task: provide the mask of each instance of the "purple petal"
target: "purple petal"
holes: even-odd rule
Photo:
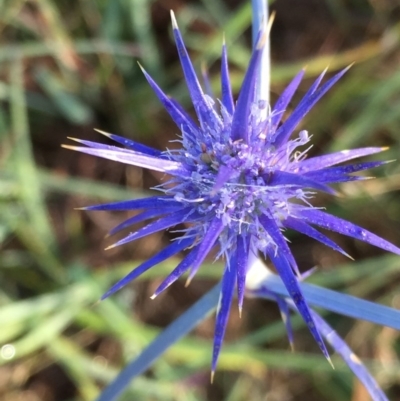
[[[124,149],[120,150],[93,149],[89,148],[71,146],[67,145],[63,145],[63,147],[69,149],[95,156],[127,164],[150,169],[156,171],[167,173],[174,176],[185,177],[190,177],[191,173],[185,168],[185,166],[178,162],[167,160],[133,151],[128,151]]]
[[[200,217],[195,213],[191,213],[192,209],[190,208],[186,208],[172,213],[167,216],[150,223],[137,231],[130,234],[106,249],[110,249],[127,243],[138,239],[162,230],[164,230],[177,225],[184,222],[192,222]]]
[[[201,65],[201,73],[205,89],[205,92],[209,97],[214,98],[214,94],[213,93],[210,79],[207,67],[204,61]]]
[[[349,175],[338,175],[336,174],[332,175],[325,174],[325,175],[320,177],[320,181],[326,184],[332,184],[346,182],[350,182],[367,180],[372,178],[374,177],[369,176],[365,176],[353,175],[355,176]]]
[[[146,79],[158,98],[177,126],[190,140],[195,141],[196,135],[198,128],[196,123],[192,119],[175,100],[168,97],[146,71],[142,68],[143,73]]]
[[[161,251],[154,256],[144,262],[133,270],[122,279],[112,286],[101,298],[102,301],[123,287],[131,281],[138,277],[152,267],[173,256],[188,247],[193,243],[193,239],[187,238],[179,240],[173,242]]]
[[[108,145],[96,142],[70,137],[68,139],[82,144],[90,148],[98,149],[111,150],[125,152],[130,153],[130,150],[118,147],[114,145]]]
[[[352,259],[346,252],[333,241],[312,227],[302,220],[299,220],[292,217],[288,217],[284,222],[285,227],[292,229],[310,237],[337,251],[341,253],[347,257]]]
[[[219,303],[217,309],[213,349],[212,366],[212,378],[216,369],[217,363],[223,340],[227,324],[234,291],[237,272],[237,261],[232,258],[226,266],[223,274],[221,291]]]
[[[372,155],[387,150],[387,148],[375,148],[371,147],[369,148],[364,148],[349,150],[343,150],[339,152],[331,153],[327,155],[314,157],[301,161],[298,170],[301,173],[305,173],[309,171],[319,170],[323,168],[333,166],[337,164],[341,163],[361,157]]]
[[[349,180],[353,177],[359,177],[357,176],[349,176],[347,175],[356,172],[374,168],[379,167],[390,162],[386,161],[375,161],[371,162],[357,163],[349,165],[336,167],[332,167],[314,171],[311,171],[305,174],[308,178],[316,180],[320,182],[326,183],[341,182]],[[364,176],[359,178],[365,178]]]
[[[400,254],[400,249],[389,242],[372,233],[367,230],[352,223],[316,209],[299,209],[296,213],[300,218],[304,218],[309,224],[317,225],[321,227],[368,243],[380,248],[396,254]]]
[[[277,170],[268,175],[264,175],[264,180],[267,186],[296,186],[306,188],[311,188],[326,192],[332,194],[336,193],[333,189],[310,178],[298,174],[282,171]]]
[[[114,145],[108,145],[96,142],[69,137],[69,139],[82,144],[91,148],[97,149],[112,150],[124,152],[128,154],[133,150],[138,151],[136,152],[144,153],[150,156],[159,157],[164,157],[161,151],[152,148],[135,142],[116,135],[107,133],[103,131],[95,129],[97,130],[94,130],[109,138],[117,142],[122,144],[130,149],[121,148]]]
[[[245,290],[246,276],[247,271],[249,254],[250,242],[250,237],[237,236],[237,241],[236,255],[237,269],[237,287],[238,301],[239,313],[241,316]]]
[[[294,349],[294,340],[293,331],[291,323],[290,316],[289,306],[288,302],[292,303],[292,301],[284,298],[280,295],[279,295],[268,287],[262,285],[256,290],[252,290],[249,292],[255,296],[260,296],[258,297],[274,300],[278,305],[280,312],[283,323],[284,322],[290,346],[291,346],[292,350]],[[293,309],[296,310],[296,309],[293,305]]]
[[[202,126],[208,125],[215,129],[222,128],[222,123],[220,118],[212,107],[208,103],[204,95],[192,64],[188,54],[178,27],[173,13],[171,10],[171,15],[173,28],[173,32],[180,60],[181,64],[192,101],[194,107],[197,115]]]
[[[325,69],[317,78],[310,87],[301,100],[297,106],[295,110],[295,111],[300,108],[301,108],[305,105],[306,105],[312,95],[314,94],[322,80],[327,70]],[[297,80],[298,76],[296,76],[287,89],[288,89],[290,93],[293,89],[293,92],[290,97],[287,101],[289,102],[301,80],[304,74],[304,70],[303,70],[297,75],[300,75],[300,79],[297,83]],[[277,124],[273,126],[274,128],[273,132],[275,137],[276,133],[275,130],[277,128],[278,124]],[[293,82],[294,80],[294,86],[296,86],[292,89],[289,89],[290,86]],[[271,142],[275,141],[273,136]],[[284,142],[286,142],[287,141],[289,137],[288,136]],[[284,113],[280,113],[282,117],[282,115]],[[278,123],[279,123],[281,119],[279,119]],[[284,92],[282,95],[286,94]]]
[[[113,134],[105,132],[101,130],[96,129],[94,130],[116,142],[121,144],[127,148],[142,153],[147,154],[151,156],[162,157],[162,152],[158,150],[148,146],[141,144],[129,139]]]
[[[229,114],[233,115],[234,111],[234,105],[231,87],[229,75],[228,58],[227,54],[227,50],[225,42],[222,47],[221,66],[221,81],[222,103]]]
[[[334,177],[330,177],[329,179],[327,176],[325,182],[331,184],[347,182],[363,181],[372,179],[375,177],[371,176],[338,176]]]
[[[266,39],[266,33],[260,32],[256,47],[255,48],[251,57],[250,62],[243,81],[233,117],[231,131],[231,138],[233,141],[242,140],[247,144],[249,140],[249,123],[251,116],[251,107],[254,100],[254,93],[260,61],[265,44]]]
[[[293,331],[290,318],[290,313],[288,305],[286,301],[282,298],[281,297],[274,294],[275,295],[273,295],[278,305],[283,323],[285,324],[286,330],[288,337],[289,343],[292,349],[294,348],[294,340]]]
[[[357,158],[378,153],[388,149],[384,147],[369,147],[367,148],[363,148],[351,150],[346,150],[326,155],[311,158],[301,161],[298,168],[299,173],[304,173],[310,171],[318,170]]]
[[[162,207],[152,208],[141,213],[126,220],[112,229],[109,233],[109,235],[113,235],[122,230],[134,224],[139,223],[148,219],[159,217],[168,213],[174,212],[178,210],[183,210],[182,204],[178,205],[170,205],[164,204]]]
[[[169,96],[167,97],[174,106],[186,119],[188,122],[189,120],[192,125],[192,128],[196,136],[199,131],[199,127],[198,126],[189,114],[179,102],[175,99]]]
[[[306,102],[311,95],[315,93],[315,92],[318,88],[327,71],[327,69],[325,69],[317,78],[313,83],[305,94],[300,102]]]
[[[289,261],[290,264],[297,275],[299,276],[301,275],[296,262],[288,245],[277,224],[275,220],[264,215],[259,216],[259,220],[261,224],[273,240],[280,255],[284,256],[285,260]]]
[[[107,211],[109,210],[113,211],[136,210],[151,208],[156,208],[165,206],[169,207],[170,205],[177,206],[177,207],[183,203],[175,201],[173,197],[165,196],[156,196],[152,197],[142,198],[137,199],[127,200],[103,204],[84,207],[80,210],[99,211]]]
[[[224,227],[222,220],[219,217],[215,217],[211,222],[207,230],[207,231],[203,237],[199,246],[199,250],[198,255],[192,266],[191,271],[188,278],[187,283],[191,281],[203,261],[215,244],[222,231]]]
[[[375,380],[366,368],[345,342],[321,316],[314,311],[311,312],[318,329],[325,338],[331,345],[334,350],[339,354],[340,354],[349,367],[362,383],[365,387],[374,401],[389,401],[388,399]]]
[[[310,96],[305,97],[299,104],[288,118],[272,137],[271,142],[273,144],[277,147],[280,147],[282,144],[286,143],[293,131],[299,123],[304,117],[320,99],[347,71],[350,67],[346,68],[338,73],[324,84],[320,89],[315,92]]]
[[[312,316],[309,308],[304,298],[297,279],[294,275],[290,266],[286,258],[278,252],[275,256],[275,250],[271,249],[267,251],[269,257],[276,268],[290,296],[304,320],[322,352],[328,361],[330,361],[330,357]]]
[[[304,75],[305,70],[301,70],[293,79],[285,89],[276,102],[274,106],[271,118],[271,122],[272,132],[274,132],[276,128],[279,124],[287,107],[290,102],[300,83]]]
[[[197,256],[199,251],[199,246],[197,246],[191,250],[191,251],[178,265],[163,281],[152,296],[152,300],[172,284],[186,272],[190,268]]]
[[[237,173],[238,172],[234,169],[230,167],[225,165],[221,165],[219,168],[216,179],[215,178],[215,183],[212,189],[211,193],[213,194],[217,193],[227,181],[231,178],[233,174]]]

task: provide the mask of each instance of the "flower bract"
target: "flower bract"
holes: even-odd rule
[[[383,165],[381,161],[360,162],[355,159],[381,152],[383,148],[369,147],[306,158],[310,145],[310,136],[307,131],[297,129],[300,122],[318,101],[345,73],[346,68],[323,83],[324,72],[317,78],[288,117],[283,116],[304,75],[304,71],[299,71],[272,107],[261,100],[255,100],[257,80],[266,34],[260,31],[237,101],[233,98],[229,79],[227,50],[225,44],[222,48],[221,67],[221,100],[214,99],[203,91],[189,57],[176,22],[173,16],[173,31],[185,79],[197,118],[196,122],[178,102],[166,95],[151,77],[144,71],[146,79],[179,129],[180,149],[161,151],[112,134],[103,133],[121,146],[111,146],[84,140],[76,140],[84,146],[70,148],[92,155],[165,173],[171,178],[157,187],[159,194],[147,198],[130,200],[88,207],[87,210],[129,210],[141,212],[114,228],[112,234],[139,222],[147,222],[142,228],[127,235],[113,246],[121,245],[160,231],[184,225],[180,237],[131,272],[111,288],[102,298],[107,297],[144,272],[168,258],[186,250],[186,255],[174,270],[168,275],[155,292],[155,297],[184,274],[191,280],[208,254],[212,251],[225,260],[219,306],[217,310],[212,369],[215,370],[233,297],[236,289],[240,312],[243,304],[249,255],[261,253],[272,262],[284,283],[293,302],[325,356],[329,357],[312,312],[306,303],[299,285],[300,273],[285,236],[285,230],[294,230],[306,235],[339,252],[346,254],[341,248],[317,228],[328,229],[400,255],[399,248],[363,228],[334,216],[310,204],[317,191],[336,194],[329,184],[360,180],[366,178],[353,173]]]

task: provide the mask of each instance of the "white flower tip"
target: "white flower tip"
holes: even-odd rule
[[[300,275],[300,281],[304,281],[305,280],[317,271],[318,267],[319,266],[314,266],[305,272]],[[286,315],[285,318],[286,320]],[[285,323],[285,320],[284,321]]]
[[[273,24],[276,16],[276,12],[274,11],[272,11],[268,20],[267,29],[268,36],[270,34],[272,27]]]
[[[94,131],[95,131],[107,137],[110,137],[111,135],[111,134],[99,129],[95,128],[94,127]]]
[[[335,368],[332,361],[330,357],[328,355],[327,360],[328,362],[331,366],[334,371],[335,369]]]
[[[102,299],[100,299],[96,301],[88,307],[93,308],[95,307],[99,304],[101,303]]]
[[[116,247],[117,245],[118,244],[114,244],[112,245],[111,245],[105,248],[106,251]]]
[[[291,340],[290,342],[290,346],[291,352],[295,353],[293,352],[295,352],[295,347],[293,342]]]
[[[77,142],[81,143],[83,141],[79,139],[74,137],[67,137],[67,139]]]
[[[154,300],[157,296],[157,294],[153,294],[150,298],[152,300]]]
[[[256,50],[261,50],[265,45],[266,44],[270,34],[274,20],[275,20],[276,13],[274,10],[270,15],[270,16],[266,25],[264,17],[260,25],[261,29],[260,30],[262,33],[260,38],[256,46]]]
[[[215,373],[215,371],[211,371],[210,379],[210,383],[213,384]]]
[[[187,287],[189,286],[192,280],[192,277],[188,277],[186,281],[184,286]]]
[[[179,30],[177,22],[173,10],[170,10],[171,19],[172,23],[172,26],[174,30]]]
[[[265,46],[266,42],[267,44],[268,35],[266,31],[264,31],[261,36],[256,46],[256,50],[262,50]]]
[[[343,198],[344,197],[343,193],[342,193],[337,190],[331,188],[332,192],[330,194],[334,196],[339,198]]]
[[[358,358],[356,354],[352,353],[350,355],[350,359],[355,363],[359,365],[362,365],[362,363],[359,358]]]
[[[142,72],[146,75],[146,72],[144,68],[140,63],[138,60],[137,63]]]
[[[384,147],[379,148],[382,150],[380,151],[386,151],[390,149],[390,147],[386,146]]]
[[[78,150],[82,149],[81,147],[69,145],[63,144],[62,143],[61,147],[66,149],[73,150]]]
[[[208,70],[206,61],[202,60],[201,63],[201,71],[203,75],[207,75],[208,74]]]

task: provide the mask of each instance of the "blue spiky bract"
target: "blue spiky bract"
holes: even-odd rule
[[[222,276],[222,287],[216,322],[212,368],[214,373],[224,334],[235,287],[237,288],[240,312],[243,301],[249,255],[261,252],[274,264],[293,301],[325,356],[329,357],[314,317],[305,301],[299,285],[300,273],[284,235],[287,229],[296,230],[344,254],[343,250],[315,227],[332,230],[398,254],[400,249],[383,239],[360,227],[331,215],[309,203],[317,190],[335,194],[330,184],[364,179],[352,173],[379,166],[384,162],[356,162],[342,166],[338,164],[380,152],[384,148],[372,147],[343,151],[318,157],[306,158],[310,145],[310,137],[305,129],[292,136],[302,119],[325,93],[344,75],[347,69],[341,71],[322,84],[324,73],[319,76],[284,122],[283,115],[303,78],[304,71],[300,71],[289,84],[272,108],[261,100],[255,100],[259,67],[266,37],[265,33],[260,33],[247,70],[237,102],[233,100],[229,78],[227,50],[224,43],[222,50],[221,83],[221,100],[216,100],[204,93],[198,80],[177,25],[173,16],[173,30],[184,75],[198,121],[194,121],[176,101],[167,96],[144,70],[144,75],[157,96],[180,130],[181,149],[177,151],[160,151],[111,134],[105,135],[125,147],[110,146],[88,141],[77,140],[86,147],[68,147],[85,153],[166,173],[172,178],[160,186],[161,195],[145,198],[87,207],[86,210],[136,210],[142,212],[113,229],[114,233],[135,223],[152,220],[142,228],[128,235],[112,246],[117,246],[178,225],[189,223],[180,237],[118,282],[104,295],[104,299],[144,272],[166,259],[186,249],[188,253],[156,290],[155,297],[186,272],[190,281],[210,251],[217,248],[217,256],[227,261]]]

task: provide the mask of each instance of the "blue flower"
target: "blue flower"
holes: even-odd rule
[[[361,157],[381,152],[384,148],[372,147],[349,150],[307,159],[307,151],[311,148],[309,134],[304,129],[290,139],[302,119],[325,93],[344,75],[346,68],[322,84],[324,72],[316,79],[292,113],[283,122],[283,115],[303,77],[304,71],[298,72],[271,109],[264,101],[255,101],[258,71],[266,37],[266,33],[260,32],[236,104],[233,99],[229,78],[226,46],[222,47],[221,80],[222,99],[216,101],[203,92],[185,47],[173,14],[172,17],[174,35],[184,75],[198,121],[194,121],[175,100],[168,97],[143,69],[146,79],[180,130],[181,149],[160,151],[113,134],[102,133],[125,147],[110,146],[83,140],[76,140],[87,147],[67,147],[89,154],[165,173],[172,177],[157,188],[162,194],[150,197],[87,207],[86,210],[141,210],[142,212],[124,222],[112,230],[113,234],[133,224],[150,220],[143,228],[131,233],[113,245],[118,246],[162,230],[185,224],[181,237],[140,265],[112,287],[101,299],[106,298],[129,282],[160,262],[185,250],[187,254],[156,290],[153,297],[158,295],[188,271],[188,283],[212,249],[217,249],[217,258],[222,257],[226,262],[222,277],[222,287],[216,321],[212,367],[214,373],[236,286],[239,310],[242,310],[249,256],[261,252],[273,263],[298,311],[302,316],[324,355],[330,360],[318,327],[322,327],[306,303],[299,285],[300,273],[284,234],[287,229],[300,232],[346,255],[339,246],[314,227],[332,230],[400,255],[400,249],[387,241],[360,227],[327,213],[322,208],[312,207],[311,201],[317,191],[336,194],[329,184],[365,179],[352,173],[376,167],[386,163],[382,161],[343,163]]]

